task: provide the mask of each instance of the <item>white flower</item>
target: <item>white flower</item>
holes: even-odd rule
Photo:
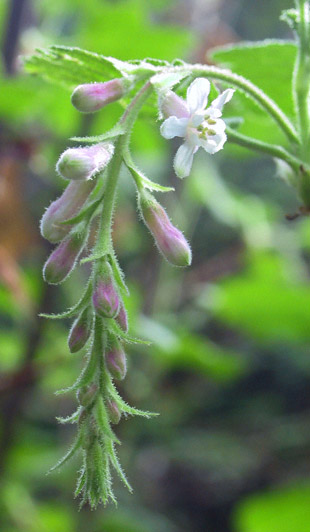
[[[204,148],[208,153],[213,154],[222,149],[227,137],[225,133],[226,124],[221,118],[223,105],[230,101],[234,93],[234,89],[227,89],[215,99],[206,110],[210,88],[210,83],[207,79],[201,78],[197,78],[188,88],[186,102],[170,90],[161,104],[164,115],[169,116],[162,124],[160,130],[163,137],[169,139],[176,137],[184,137],[185,141],[180,147],[175,155],[174,164],[174,168],[177,175],[181,178],[188,176],[190,172],[193,160],[193,156],[200,147]]]

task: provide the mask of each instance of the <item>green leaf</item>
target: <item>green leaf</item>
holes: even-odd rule
[[[246,270],[237,276],[223,281],[220,286],[221,290],[218,301],[214,309],[216,317],[261,342],[265,344],[269,342],[294,342],[301,343],[310,341],[310,309],[309,305],[310,289],[307,283],[301,283],[299,279],[293,280],[286,272],[285,265],[279,256],[269,253],[259,253],[250,257]]]
[[[310,494],[310,483],[302,482],[299,484],[287,485],[267,492],[247,497],[240,502],[235,511],[233,517],[234,529],[240,532],[310,532],[310,508],[309,504]]]
[[[38,49],[35,55],[25,59],[25,68],[28,73],[39,75],[49,81],[55,82],[68,88],[72,89],[79,84],[97,81],[105,81],[122,75],[121,71],[115,66],[113,58],[108,58],[95,53],[76,48],[61,46],[52,46],[47,49]]]
[[[289,118],[294,119],[295,115],[292,93],[292,77],[297,49],[295,43],[287,41],[268,40],[254,43],[243,43],[228,47],[215,49],[210,52],[211,59],[224,68],[228,68],[251,81],[264,91],[268,96],[272,98]],[[283,142],[283,138],[271,118],[252,101],[239,91],[236,91],[230,104],[229,109],[225,110],[225,117],[238,115],[244,117],[244,122],[240,128],[240,132],[269,142]]]

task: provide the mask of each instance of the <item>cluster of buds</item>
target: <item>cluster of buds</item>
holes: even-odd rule
[[[101,220],[95,235],[97,239],[92,255],[85,260],[93,262],[92,269],[87,288],[79,303],[65,315],[75,318],[68,336],[68,346],[71,353],[84,351],[86,363],[78,380],[70,389],[76,391],[79,404],[75,419],[78,424],[79,435],[73,453],[81,446],[83,450],[83,463],[76,493],[83,493],[83,501],[90,500],[91,506],[112,497],[110,466],[114,467],[126,485],[130,488],[115,454],[114,444],[118,441],[111,427],[119,422],[123,413],[149,417],[149,414],[128,406],[119,396],[113,381],[121,381],[126,377],[127,363],[123,342],[132,341],[128,335],[128,319],[122,296],[124,288],[114,253],[107,241],[110,237],[111,219],[113,208],[111,184],[116,163],[111,166],[111,170],[102,175],[113,156],[122,156],[112,142],[105,141],[86,147],[68,148],[59,158],[56,168],[59,175],[70,181],[63,194],[48,207],[41,221],[41,234],[56,246],[44,266],[43,274],[46,281],[55,284],[63,282],[74,269],[87,244],[92,220],[101,211]],[[139,193],[139,208],[142,219],[151,233],[160,252],[171,264],[181,267],[191,264],[191,249],[183,234],[171,222],[165,210],[149,192],[137,184]],[[109,103],[122,98],[132,85],[132,80],[120,78],[103,83],[93,83],[77,86],[72,95],[72,103],[80,112],[89,113],[97,111]]]

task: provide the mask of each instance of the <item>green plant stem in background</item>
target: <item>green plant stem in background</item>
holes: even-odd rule
[[[266,143],[262,141],[248,137],[236,131],[230,127],[226,125],[226,130],[229,141],[251,150],[261,152],[276,158],[281,159],[291,166],[292,169],[298,173],[301,165],[302,165],[302,161],[286,151],[283,147],[271,144]]]
[[[309,30],[309,5],[307,1],[303,0],[297,0],[297,7],[299,11],[299,19],[297,32],[298,42],[298,50],[295,67],[293,81],[293,88],[296,113],[298,118],[299,128],[302,146],[302,156],[306,159],[307,163],[310,159],[308,146],[309,136],[309,104],[308,100],[309,92],[310,70],[310,53]]]

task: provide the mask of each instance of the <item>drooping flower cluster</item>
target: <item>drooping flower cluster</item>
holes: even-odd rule
[[[68,338],[68,345],[71,353],[84,352],[86,361],[81,374],[74,385],[63,391],[76,391],[79,404],[77,411],[62,422],[76,422],[78,426],[78,436],[71,449],[55,467],[59,467],[78,450],[82,450],[83,463],[75,495],[82,494],[82,503],[88,501],[95,507],[100,501],[115,500],[111,484],[111,467],[115,468],[127,487],[131,489],[118,461],[114,443],[119,443],[110,425],[120,422],[122,414],[142,415],[148,417],[152,414],[128,406],[121,398],[116,389],[113,380],[120,381],[126,377],[127,365],[124,343],[133,341],[128,334],[128,318],[124,303],[126,288],[113,248],[111,233],[114,198],[119,169],[122,162],[128,167],[136,182],[138,194],[138,206],[142,220],[150,231],[159,250],[167,261],[176,266],[183,267],[191,264],[191,249],[182,232],[173,225],[164,209],[151,193],[149,189],[161,187],[145,178],[128,158],[127,150],[132,124],[130,120],[124,130],[124,153],[119,139],[115,138],[85,147],[69,148],[59,158],[55,169],[62,177],[69,180],[69,184],[61,196],[50,205],[42,217],[41,232],[46,239],[57,245],[44,265],[43,274],[46,281],[53,284],[61,283],[70,275],[87,249],[90,231],[94,220],[99,219],[95,235],[95,244],[89,255],[82,260],[92,262],[92,269],[85,292],[77,304],[59,317],[74,318]],[[175,167],[179,176],[183,177],[189,173],[193,155],[200,145],[212,154],[221,149],[226,139],[224,122],[220,119],[222,106],[231,98],[233,91],[227,90],[205,110],[210,85],[206,80],[198,79],[189,86],[187,103],[170,90],[161,101],[161,110],[166,119],[161,128],[164,137],[184,136],[186,142],[178,151],[175,162]],[[132,87],[132,77],[105,82],[79,85],[72,94],[72,103],[81,112],[94,112],[124,96]],[[130,119],[131,106],[140,105],[138,96],[144,98],[144,91],[151,89],[148,81],[132,101],[121,119],[125,122]]]

